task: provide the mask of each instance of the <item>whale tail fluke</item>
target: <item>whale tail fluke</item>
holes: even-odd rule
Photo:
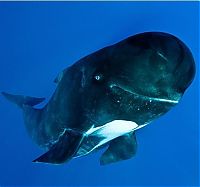
[[[15,104],[21,108],[24,106],[33,106],[38,104],[45,100],[45,98],[38,98],[27,96],[19,95],[15,95],[4,92],[1,92],[3,96],[11,102],[15,103]]]

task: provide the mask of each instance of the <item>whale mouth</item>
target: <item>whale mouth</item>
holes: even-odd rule
[[[145,100],[149,100],[151,103],[151,101],[162,102],[166,103],[177,104],[179,102],[179,98],[178,100],[174,100],[161,98],[146,96],[141,94],[139,94],[131,90],[120,85],[115,84],[111,84],[110,87],[112,90],[115,89],[119,89],[123,91],[128,93],[137,97],[139,97]]]

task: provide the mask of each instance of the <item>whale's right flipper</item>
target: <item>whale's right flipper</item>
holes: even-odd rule
[[[116,162],[121,160],[125,160],[130,158],[134,156],[136,152],[137,146],[137,144],[135,134],[136,133],[132,132],[117,138],[111,141],[108,148],[103,154],[100,159],[100,164],[103,165],[104,165]]]
[[[60,164],[66,162],[72,158],[75,153],[76,155],[77,150],[78,150],[83,139],[83,134],[72,130],[66,130],[60,137],[58,141],[49,149],[50,150],[36,159],[32,161],[34,162],[38,162],[56,164]]]

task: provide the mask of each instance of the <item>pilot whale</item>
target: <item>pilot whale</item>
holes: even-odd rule
[[[28,133],[35,143],[47,151],[47,152],[32,161],[55,164],[59,164],[64,163],[74,158],[80,157],[105,147],[107,148],[100,159],[100,164],[103,165],[131,158],[135,155],[137,147],[135,131],[150,123],[166,113],[173,107],[178,104],[184,93],[191,83],[195,74],[195,63],[192,54],[187,46],[179,39],[171,34],[159,32],[146,32],[131,36],[117,43],[99,50],[79,60],[59,73],[55,80],[57,86],[55,91],[48,103],[42,108],[35,108],[34,106],[42,102],[45,98],[36,98],[27,96],[13,95],[5,92],[1,92],[7,99],[16,104],[22,109],[26,128]]]

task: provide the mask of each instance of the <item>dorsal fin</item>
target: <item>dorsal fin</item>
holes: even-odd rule
[[[45,98],[38,98],[27,96],[19,95],[15,95],[4,92],[2,92],[2,95],[7,99],[12,102],[16,104],[20,107],[23,107],[23,105],[33,106],[38,104],[45,100]]]

